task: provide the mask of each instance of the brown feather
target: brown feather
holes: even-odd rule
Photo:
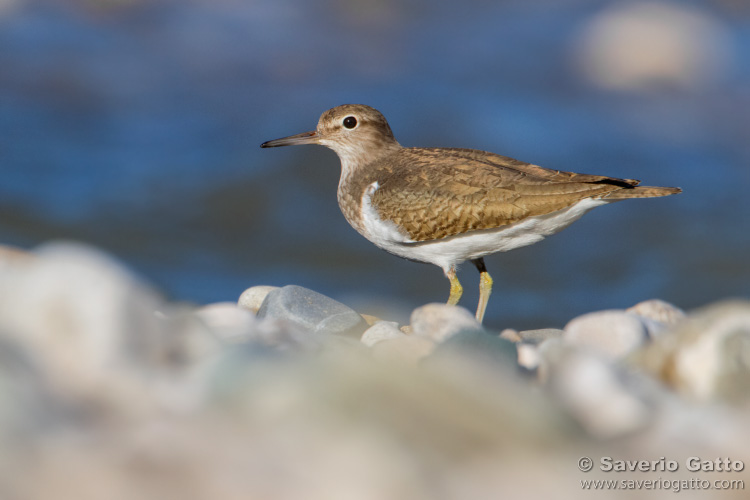
[[[516,223],[527,217],[543,215],[568,207],[586,198],[624,199],[634,197],[662,196],[679,192],[677,188],[635,187],[640,181],[546,169],[503,156],[476,150],[444,148],[402,148],[369,165],[357,180],[358,187],[355,192],[363,193],[367,186],[377,180],[379,187],[372,196],[371,202],[382,219],[389,220],[401,227],[415,241],[434,240],[470,231],[500,227]]]

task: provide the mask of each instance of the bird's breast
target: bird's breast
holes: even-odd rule
[[[343,170],[341,178],[338,186],[337,195],[338,203],[341,211],[347,221],[353,227],[361,234],[365,235],[361,211],[362,203],[362,198],[367,186],[364,182],[357,182],[357,178],[353,179],[347,170]]]
[[[341,211],[349,223],[361,234],[376,245],[389,251],[393,251],[393,246],[412,242],[408,234],[393,221],[383,218],[372,201],[373,196],[380,187],[378,181],[362,177],[358,179],[348,179],[342,176],[338,191],[338,200]]]

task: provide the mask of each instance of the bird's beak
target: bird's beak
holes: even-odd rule
[[[314,144],[319,144],[319,134],[315,131],[311,131],[265,142],[261,144],[261,148],[279,147],[291,145]]]

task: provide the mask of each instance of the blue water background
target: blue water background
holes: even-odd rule
[[[51,239],[75,239],[103,247],[174,299],[202,303],[236,299],[245,288],[258,284],[307,286],[368,312],[404,321],[412,307],[446,299],[449,285],[438,268],[401,260],[376,248],[347,225],[335,202],[340,163],[334,153],[320,147],[260,150],[263,141],[313,129],[322,111],[345,102],[368,103],[384,113],[402,145],[468,147],[493,151],[552,168],[644,180],[644,184],[683,187],[683,195],[655,200],[636,200],[596,209],[565,231],[533,246],[485,259],[496,283],[486,322],[494,328],[561,326],[570,318],[590,310],[626,307],[655,296],[689,309],[726,297],[750,295],[750,9],[741,2],[679,2],[711,17],[727,34],[727,61],[723,74],[699,87],[655,86],[628,92],[600,87],[584,76],[572,55],[587,21],[618,2],[575,0],[433,2],[240,0],[57,1],[14,0],[0,4],[0,242],[29,248]],[[469,263],[459,272],[466,291],[462,304],[474,309],[478,276]]]

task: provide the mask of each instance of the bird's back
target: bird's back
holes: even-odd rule
[[[379,187],[372,194],[370,202],[384,220],[389,220],[401,227],[415,241],[433,240],[471,231],[507,226],[529,217],[545,215],[571,206],[586,198],[617,200],[634,197],[663,196],[680,192],[679,188],[636,187],[639,181],[635,180],[551,170],[504,156],[477,150],[453,148],[402,148],[365,167],[361,181],[363,187],[377,181]]]

